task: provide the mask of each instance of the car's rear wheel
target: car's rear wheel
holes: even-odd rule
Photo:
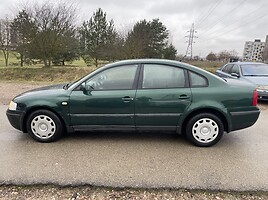
[[[27,131],[30,136],[34,139],[40,142],[50,142],[54,141],[58,139],[62,136],[63,131],[63,127],[60,119],[53,112],[46,110],[39,110],[32,112],[29,116],[27,122]]]
[[[187,125],[186,130],[186,135],[187,139],[197,146],[203,147],[207,147],[211,146],[215,144],[220,140],[222,136],[224,131],[224,127],[222,121],[215,115],[208,113],[202,113],[196,115],[190,119]]]

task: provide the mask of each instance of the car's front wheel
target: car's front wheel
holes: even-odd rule
[[[215,144],[220,140],[222,136],[224,131],[224,127],[222,121],[215,115],[208,113],[202,113],[196,115],[190,119],[187,125],[186,129],[186,133],[187,139],[197,146],[204,147],[206,147],[211,146]]]
[[[53,112],[46,110],[39,110],[32,112],[29,116],[27,122],[27,131],[30,136],[34,139],[40,142],[52,142],[60,138],[63,132],[63,127],[60,119]]]

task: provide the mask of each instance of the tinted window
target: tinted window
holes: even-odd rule
[[[94,90],[111,90],[128,89],[132,89],[134,81],[137,68],[137,65],[132,65],[128,66],[122,66],[108,69],[102,72],[101,72],[88,81],[85,84]]]
[[[191,87],[204,87],[208,86],[208,82],[206,78],[200,75],[193,72],[189,72],[190,77]]]
[[[144,72],[143,77],[142,88],[175,88],[184,87],[185,85],[185,79],[184,70],[180,68],[170,66],[153,64],[147,64],[145,65],[144,66]]]
[[[224,67],[223,67],[222,71],[226,73],[230,73],[231,67],[232,69],[233,64],[229,64],[227,65]]]

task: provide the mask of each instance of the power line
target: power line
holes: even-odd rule
[[[224,30],[226,29],[228,30],[225,32],[224,33],[226,33],[230,31],[230,30],[227,29],[227,28],[228,28],[240,21],[243,21],[241,20],[245,21],[246,17],[249,17],[250,16],[254,14],[261,9],[265,8],[268,4],[267,2],[266,4],[262,5],[256,9],[251,12],[246,14],[247,16],[245,17],[242,17],[232,23],[231,23],[226,26],[222,28],[217,29],[205,36],[212,35],[219,32],[220,33],[223,33],[223,29]],[[241,26],[237,26],[234,28],[232,30],[236,29],[242,26],[245,26],[243,25],[239,25]],[[267,15],[266,13],[265,15],[263,15],[263,17]],[[246,24],[246,25],[250,22],[248,22],[244,24]],[[262,16],[260,17],[261,19],[262,17]],[[223,34],[219,34],[221,35]]]
[[[246,1],[247,1],[249,0],[244,0],[241,2],[236,6],[228,12],[222,16],[222,17],[218,19],[214,25],[208,27],[208,29],[207,29],[199,35],[202,35],[207,32],[208,32],[214,28],[212,27],[214,27],[225,19],[226,19],[226,16],[230,15],[235,10],[242,6]]]
[[[211,0],[210,4],[211,6],[210,5],[209,9],[204,9],[201,11],[201,15],[200,16],[196,18],[194,16],[195,19],[194,21],[196,25],[197,24],[202,20],[203,20],[203,19],[208,12],[214,5],[215,1],[216,0]],[[196,19],[200,18],[199,19],[199,20]],[[209,7],[205,7],[207,8]]]
[[[198,22],[196,27],[200,27],[205,21],[213,12],[219,5],[223,0],[218,0],[214,6],[212,7],[211,8],[208,12],[206,16],[205,14],[205,17],[202,19],[198,21],[200,22]]]
[[[254,22],[268,15],[268,13],[266,14],[261,16],[248,22],[241,25],[230,30],[228,30],[214,37],[213,37],[209,39],[213,39],[225,34],[229,32],[238,29],[236,28],[240,28],[244,26]]]

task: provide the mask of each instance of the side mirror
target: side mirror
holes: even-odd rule
[[[231,73],[231,76],[237,78],[241,78],[239,77],[241,76],[236,73]]]
[[[85,81],[84,84],[83,82],[80,86],[80,90],[83,91],[84,94],[87,95],[91,95],[91,91],[93,90],[92,86],[86,85]]]

